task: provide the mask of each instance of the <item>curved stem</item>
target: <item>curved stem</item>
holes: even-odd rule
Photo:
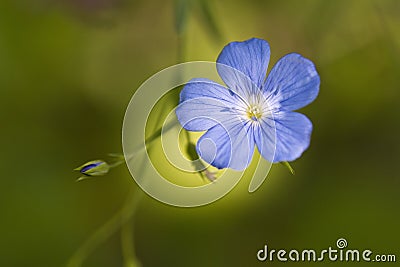
[[[134,225],[134,220],[130,219],[128,219],[125,224],[122,225],[121,230],[121,243],[122,253],[124,261],[124,266],[127,267],[140,267],[141,265],[139,261],[137,259],[135,253],[135,248],[133,238],[134,240],[134,233],[133,229]]]
[[[80,267],[91,252],[93,252],[97,246],[106,240],[121,227],[121,244],[125,267],[138,267],[141,265],[136,258],[134,250],[133,233],[133,222],[132,218],[136,211],[142,192],[136,185],[135,189],[130,192],[122,208],[118,211],[104,224],[93,233],[75,252],[69,260],[66,267]],[[178,62],[183,62],[185,58],[185,38],[178,32],[178,55],[177,53]],[[150,144],[159,137],[160,137],[163,129],[161,127],[145,140],[145,146]],[[117,161],[109,167],[112,168],[119,166],[125,161],[127,162],[135,157],[136,153],[140,152],[142,146],[140,146],[139,150],[125,158],[124,160]],[[169,130],[177,124],[177,120],[166,125],[165,126],[164,132]],[[187,133],[188,142],[190,142],[190,136],[188,132]],[[151,146],[148,149],[148,153],[150,153]],[[156,126],[161,118],[159,117]],[[142,172],[145,166],[142,166]]]
[[[94,250],[97,246],[106,240],[122,226],[124,226],[121,230],[121,241],[126,267],[138,267],[140,265],[134,254],[134,248],[132,239],[133,235],[132,223],[128,223],[135,213],[140,199],[143,193],[137,185],[129,194],[122,208],[118,211],[104,224],[91,235],[75,252],[67,263],[67,267],[80,267],[84,261]],[[155,140],[161,135],[161,129],[159,129],[144,142],[148,145]],[[175,126],[176,122],[166,125],[167,129],[168,130]],[[110,167],[116,167],[124,162],[118,161]],[[136,155],[131,155],[124,160],[128,161],[130,160]],[[145,166],[142,166],[141,170],[139,170],[139,173],[143,173]],[[148,148],[148,153],[150,153],[151,147]],[[156,126],[159,122],[159,118],[156,124]]]
[[[105,223],[92,234],[75,252],[69,260],[66,266],[69,267],[80,267],[89,254],[100,244],[106,240],[114,233],[118,230],[120,226],[133,216],[136,210],[137,203],[140,197],[140,191],[137,186],[135,186],[131,193],[129,193],[127,198],[122,209],[118,211]]]

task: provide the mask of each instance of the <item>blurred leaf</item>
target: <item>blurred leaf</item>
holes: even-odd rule
[[[186,26],[187,22],[188,13],[190,9],[191,1],[189,0],[175,0],[175,4],[174,8],[175,12],[175,28],[178,35],[180,35],[183,33]]]
[[[199,13],[201,17],[202,21],[202,23],[206,28],[215,40],[215,41],[219,42],[223,39],[222,36],[221,32],[218,27],[217,24],[216,20],[211,10],[211,8],[208,0],[199,0],[197,1],[199,8]]]

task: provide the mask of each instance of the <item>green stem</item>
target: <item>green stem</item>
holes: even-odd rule
[[[122,253],[124,260],[124,267],[140,267],[141,265],[137,258],[135,254],[134,237],[134,232],[133,228],[134,224],[133,221],[132,216],[137,208],[139,200],[134,201],[132,205],[126,206],[122,208],[122,217],[124,222],[121,228],[121,243]],[[145,145],[149,145],[155,140],[160,137],[162,132],[162,127],[153,134],[145,140]],[[164,131],[168,131],[174,126],[176,125],[176,121],[166,125]],[[144,173],[143,172],[146,166],[142,166],[138,173]],[[158,125],[161,121],[161,117],[159,117],[154,125]],[[152,149],[150,145],[147,150],[149,154]],[[131,155],[127,159],[128,162],[135,155]],[[141,177],[141,174],[138,176]]]
[[[156,131],[150,136],[145,140],[145,144],[148,145],[152,143],[155,140],[160,137],[162,132],[166,132],[173,128],[174,126],[178,125],[178,121],[177,120],[173,120],[175,121],[170,122],[164,126],[164,131],[162,127]]]
[[[139,262],[136,258],[134,252],[134,247],[132,239],[133,235],[132,223],[129,223],[135,212],[141,195],[143,195],[136,185],[135,188],[129,192],[123,207],[118,211],[105,223],[92,234],[74,253],[69,260],[66,266],[69,267],[81,267],[84,261],[99,245],[105,241],[122,226],[121,233],[121,242],[125,265],[127,267],[136,267],[140,266]],[[149,145],[161,135],[162,127],[145,140],[145,144]],[[125,161],[119,160],[109,166],[110,168],[114,168],[120,165]],[[166,125],[164,131],[167,131],[177,124],[174,122]],[[129,156],[124,160],[128,161],[141,151],[135,151],[135,154]],[[145,166],[143,166],[139,173],[143,172]],[[151,147],[148,148],[148,153],[150,153]],[[156,124],[158,126],[160,118],[159,118]]]
[[[124,267],[140,267],[141,265],[137,258],[135,253],[134,238],[134,231],[133,229],[134,225],[134,221],[132,218],[130,209],[124,209],[122,216],[125,222],[121,228],[121,243],[122,253],[124,261]],[[131,209],[136,210],[138,205],[138,201],[136,201]]]
[[[295,171],[289,163],[290,162],[282,161],[284,162],[279,162],[286,167],[290,171],[292,175],[295,175]]]
[[[66,266],[69,267],[81,267],[84,261],[94,250],[98,245],[102,243],[106,240],[114,233],[119,229],[119,227],[132,217],[136,211],[136,206],[140,196],[141,191],[136,185],[135,188],[129,193],[127,198],[122,209],[118,211],[105,223],[92,234],[75,252],[69,260]],[[133,206],[134,208],[128,208]]]
[[[100,244],[106,240],[121,227],[121,244],[125,267],[137,267],[141,265],[136,258],[134,251],[133,232],[133,222],[132,218],[136,211],[140,197],[143,195],[136,185],[135,190],[134,190],[128,194],[128,196],[122,208],[118,211],[103,225],[94,232],[75,252],[67,263],[67,267],[81,267],[84,261]],[[183,32],[178,32],[178,62],[183,62],[185,58],[185,40]],[[160,136],[162,132],[162,127],[145,140],[145,145],[149,145]],[[175,126],[177,122],[175,121],[167,125],[166,124],[164,131],[167,131]],[[116,167],[125,162],[121,160],[111,164],[110,168]],[[135,150],[135,154],[127,156],[124,161],[128,161],[135,157],[136,153],[141,152]],[[190,139],[189,132],[187,132],[188,141]],[[149,146],[148,153],[150,153],[150,148]],[[143,168],[140,172],[143,171],[145,166]]]
[[[135,252],[134,254],[135,249],[133,239],[133,232],[131,224],[133,224],[133,220],[130,220],[121,227],[121,243],[122,253],[124,260],[124,266],[127,267],[137,267],[141,266],[136,257]]]
[[[111,169],[116,167],[124,163],[126,161],[124,160],[119,160],[121,161],[117,161],[111,164],[109,164],[109,168]]]

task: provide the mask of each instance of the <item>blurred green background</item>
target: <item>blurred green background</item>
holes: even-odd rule
[[[205,14],[200,7],[190,9],[184,29],[184,59],[214,61],[226,43],[256,37],[267,39],[271,47],[271,65],[286,53],[297,52],[311,59],[316,65],[321,77],[320,95],[314,103],[302,110],[315,123],[311,146],[300,159],[292,164],[297,173],[294,177],[281,165],[275,165],[261,188],[253,194],[246,193],[249,179],[245,179],[226,197],[208,206],[189,209],[166,206],[146,196],[141,199],[133,221],[135,249],[138,258],[144,266],[280,266],[284,263],[257,262],[256,252],[266,244],[275,249],[308,248],[319,250],[335,245],[337,238],[346,238],[350,248],[370,249],[376,253],[396,254],[399,262],[400,220],[399,201],[400,117],[400,1],[326,1],[318,0],[296,1],[238,1],[209,1],[210,14]],[[0,206],[0,266],[63,266],[83,242],[119,209],[135,184],[124,166],[114,170],[107,176],[76,183],[77,174],[72,169],[91,159],[103,158],[107,152],[121,152],[121,128],[125,109],[135,89],[151,75],[178,62],[178,38],[174,25],[174,1],[86,0],[0,0],[0,148],[1,183]],[[83,266],[124,266],[119,231],[94,250],[85,261]],[[341,266],[346,263],[289,263],[284,266]],[[219,33],[208,18],[211,13]],[[348,263],[349,266],[365,266],[365,263]]]

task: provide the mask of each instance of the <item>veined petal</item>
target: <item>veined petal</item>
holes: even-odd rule
[[[281,58],[272,69],[267,78],[264,88],[266,96],[269,100],[271,106],[278,108],[279,110],[290,111],[296,110],[305,106],[312,102],[317,96],[319,91],[320,79],[315,67],[313,63],[309,60],[296,53],[292,53]]]
[[[274,161],[275,152],[276,148],[276,129],[274,120],[271,118],[267,118],[260,121],[260,125],[254,129],[254,135],[255,143],[260,154],[264,158],[270,162]]]
[[[233,119],[222,124],[216,125],[210,129],[199,139],[196,147],[199,155],[206,162],[218,168],[231,168],[237,170],[243,170],[249,165],[253,155],[254,149],[254,140],[252,130],[252,128],[244,124],[239,118]]]
[[[184,87],[180,93],[180,101],[181,103],[187,100],[191,99],[204,97],[208,97],[220,100],[227,103],[231,103],[232,105],[236,105],[236,97],[228,89],[217,83],[211,80],[204,78],[194,78],[189,81]]]
[[[193,79],[186,84],[180,94],[180,103],[176,110],[176,114],[179,121],[186,130],[195,131],[204,131],[214,126],[219,123],[229,120],[232,116],[236,116],[235,108],[238,108],[236,96],[232,95],[228,89],[208,79]]]
[[[245,90],[250,90],[253,88],[261,88],[264,82],[270,58],[270,50],[268,42],[261,39],[253,38],[242,42],[232,42],[224,47],[217,60],[217,69],[219,74],[228,87],[235,92],[244,97],[248,94]],[[248,86],[253,83],[253,86]]]
[[[233,109],[224,102],[213,98],[205,97],[200,97],[185,101],[178,105],[176,112],[177,117],[179,121],[183,128],[190,131],[204,131],[209,129],[219,123],[230,120],[234,116],[238,116]]]
[[[307,149],[310,143],[312,128],[312,123],[305,115],[295,112],[279,112],[274,114],[274,118],[273,119],[275,123],[276,133],[276,145],[275,154],[272,161],[273,162],[292,161],[300,157],[303,152]],[[268,120],[264,120],[261,126],[263,128],[263,132],[267,134],[273,132],[272,125]],[[262,156],[270,161],[270,153],[264,154],[260,151]],[[268,136],[263,136],[258,139],[268,141],[272,138]],[[259,146],[259,142],[257,138],[256,139],[257,146]]]

